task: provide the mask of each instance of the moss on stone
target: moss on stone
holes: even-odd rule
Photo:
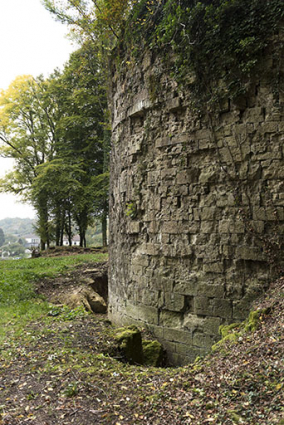
[[[151,366],[158,367],[162,365],[163,355],[163,348],[161,344],[157,341],[152,341],[144,340],[142,343],[144,358],[144,364],[148,366]]]
[[[119,342],[124,339],[124,338],[129,336],[136,332],[140,332],[138,328],[134,325],[130,325],[130,326],[118,328],[115,331],[115,339]]]
[[[222,336],[221,340],[212,346],[212,351],[220,350],[223,354],[226,350],[221,347],[224,347],[227,342],[237,342],[239,338],[246,333],[253,332],[257,330],[262,316],[270,312],[270,308],[265,308],[267,309],[262,309],[254,311],[251,311],[247,320],[242,323],[235,323],[228,325],[223,325],[219,327],[219,332]]]
[[[254,311],[251,311],[248,318],[244,323],[244,331],[247,332],[252,332],[256,331],[258,327],[260,322],[260,318],[265,314],[267,314],[269,313],[269,309],[267,308],[265,309],[258,310]]]
[[[235,333],[230,333],[228,334],[215,344],[212,346],[212,350],[213,352],[220,349],[225,343],[230,342],[237,342],[238,339],[241,335],[241,333],[237,332]]]
[[[116,330],[115,338],[119,345],[119,347],[125,358],[130,364],[143,364],[144,360],[142,345],[141,331],[135,326],[129,326],[124,328],[120,328]]]
[[[229,325],[221,325],[219,328],[219,332],[221,335],[223,339],[225,337],[234,329],[240,328],[241,324],[239,323],[233,323]]]

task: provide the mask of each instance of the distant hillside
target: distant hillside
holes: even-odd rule
[[[0,220],[0,226],[3,230],[5,235],[10,234],[20,236],[24,236],[34,232],[33,224],[35,224],[35,220],[33,219],[27,218],[21,219],[23,218],[7,218]]]

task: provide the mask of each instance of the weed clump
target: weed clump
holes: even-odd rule
[[[262,317],[269,314],[271,312],[271,308],[267,307],[269,308],[255,310],[250,312],[249,317],[242,323],[233,323],[229,325],[223,325],[219,327],[219,332],[222,338],[217,343],[212,346],[212,350],[213,352],[221,349],[222,352],[226,352],[225,347],[228,342],[232,343],[236,343],[246,334],[251,332],[255,332],[258,328],[261,322]]]

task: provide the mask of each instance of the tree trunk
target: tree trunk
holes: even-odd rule
[[[59,246],[60,244],[60,229],[58,225],[56,227],[56,246]]]
[[[47,244],[48,247],[49,245],[49,232],[48,213],[48,209],[46,199],[44,196],[38,201],[40,201],[37,209],[38,213],[38,233],[41,239],[41,250],[45,250]]]
[[[76,215],[75,219],[79,229],[80,241],[80,247],[86,247],[86,232],[88,225],[88,211],[85,209]]]
[[[46,241],[47,249],[49,248],[50,244],[50,234],[49,229],[48,216],[45,225]]]
[[[61,229],[62,220],[60,206],[57,205],[55,213],[55,219],[56,223],[55,234],[56,242],[55,240],[56,246],[58,246],[60,245]]]
[[[65,232],[68,238],[69,246],[72,246],[72,220],[70,208],[67,212],[67,222],[65,226]]]
[[[105,214],[104,213],[101,220],[102,226],[102,243],[103,247],[106,247],[107,245],[107,215]]]
[[[71,215],[70,211],[68,211],[68,229],[69,231],[68,236],[69,242],[69,246],[72,246],[72,230]]]
[[[85,231],[85,230],[80,228],[79,227],[80,243],[80,247],[86,247],[85,242],[86,244]]]

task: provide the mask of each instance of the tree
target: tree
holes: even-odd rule
[[[0,155],[7,158],[14,158],[16,166],[13,172],[7,174],[0,182],[2,191],[10,192],[21,194],[24,199],[31,199],[30,194],[33,182],[37,175],[37,167],[42,164],[53,159],[55,154],[56,142],[56,134],[55,130],[58,117],[58,109],[53,97],[49,94],[49,81],[39,77],[36,79],[30,76],[21,76],[14,80],[6,91],[2,91],[0,95],[0,140],[2,143],[0,147]],[[49,244],[49,236],[47,222],[48,216],[45,193],[41,193],[35,204],[38,214],[40,225],[41,246],[43,250],[46,243]]]
[[[7,255],[14,257],[23,257],[25,253],[25,249],[24,246],[16,242],[13,242],[9,244],[2,247],[3,252],[8,252],[9,254]]]
[[[92,175],[99,178],[93,181],[96,207],[93,215],[101,217],[103,232],[103,245],[107,244],[108,188],[108,161],[110,142],[109,114],[107,110],[107,101],[106,88],[108,84],[109,68],[108,55],[119,36],[129,13],[136,1],[127,0],[42,0],[45,7],[62,22],[67,23],[71,28],[71,32],[84,41],[82,48],[72,56],[69,65],[64,74],[68,86],[68,75],[76,86],[76,75],[79,76],[80,88],[75,94],[72,105],[80,107],[80,96],[89,97],[92,103],[86,103],[84,109],[89,117],[95,119],[98,138],[102,144],[102,170],[96,165],[90,174],[87,170],[89,166],[85,168],[87,178]],[[85,240],[85,234],[88,221],[87,217],[90,210],[90,204],[86,203],[85,196],[85,208],[81,202],[80,207],[76,212],[75,217],[81,238]],[[62,122],[64,133],[66,128],[72,129],[74,137],[76,111],[72,118],[68,113]],[[101,127],[103,134],[97,130]],[[80,125],[81,131],[83,127],[81,121]],[[68,136],[65,140],[72,140]],[[103,125],[99,125],[100,121]],[[98,177],[102,174],[102,178]]]
[[[112,37],[119,38],[121,28],[131,9],[136,2],[131,0],[46,0],[42,0],[44,5],[49,12],[56,16],[57,19],[71,26],[72,30],[71,31],[76,34],[82,39],[87,40],[85,38],[94,40],[99,38],[101,42]]]
[[[47,204],[49,213],[50,233],[54,233],[56,244],[59,246],[63,244],[63,238],[65,233],[68,237],[71,246],[73,233],[72,216],[77,200],[84,192],[84,188],[80,182],[80,176],[84,173],[79,165],[68,164],[65,160],[59,158],[41,165],[37,168],[37,176],[33,183],[32,195],[36,201],[42,192],[44,192],[48,201]]]
[[[5,237],[4,232],[2,228],[0,228],[0,247],[4,245],[5,241]]]
[[[75,222],[80,235],[80,246],[86,245],[86,230],[93,217],[101,214],[105,229],[107,213],[107,199],[106,188],[109,142],[109,132],[106,127],[107,115],[107,100],[104,75],[97,53],[90,42],[86,42],[83,47],[72,55],[63,72],[56,71],[49,79],[45,80],[41,77],[35,79],[29,76],[18,77],[0,97],[0,139],[2,143],[0,155],[12,158],[16,161],[16,168],[0,182],[2,191],[19,193],[33,204],[37,212],[38,218],[36,229],[41,238],[41,248],[48,246],[54,237],[59,246],[63,241],[63,233],[67,234],[71,245],[72,234]],[[94,187],[94,177],[98,178]]]
[[[104,72],[101,68],[98,52],[94,50],[92,43],[86,42],[77,52],[73,53],[60,78],[56,82],[61,101],[60,107],[62,114],[62,118],[58,127],[58,155],[62,156],[65,162],[74,168],[78,167],[83,171],[76,176],[81,187],[80,191],[75,192],[73,198],[72,216],[77,226],[80,237],[80,246],[86,245],[86,230],[93,216],[98,216],[102,211],[102,198],[104,198],[104,213],[101,217],[105,224],[108,211],[107,195],[102,187],[108,185],[108,171],[109,141],[110,137],[107,127],[108,121],[106,89]],[[99,179],[94,187],[94,177]],[[99,178],[102,174],[104,178]]]

